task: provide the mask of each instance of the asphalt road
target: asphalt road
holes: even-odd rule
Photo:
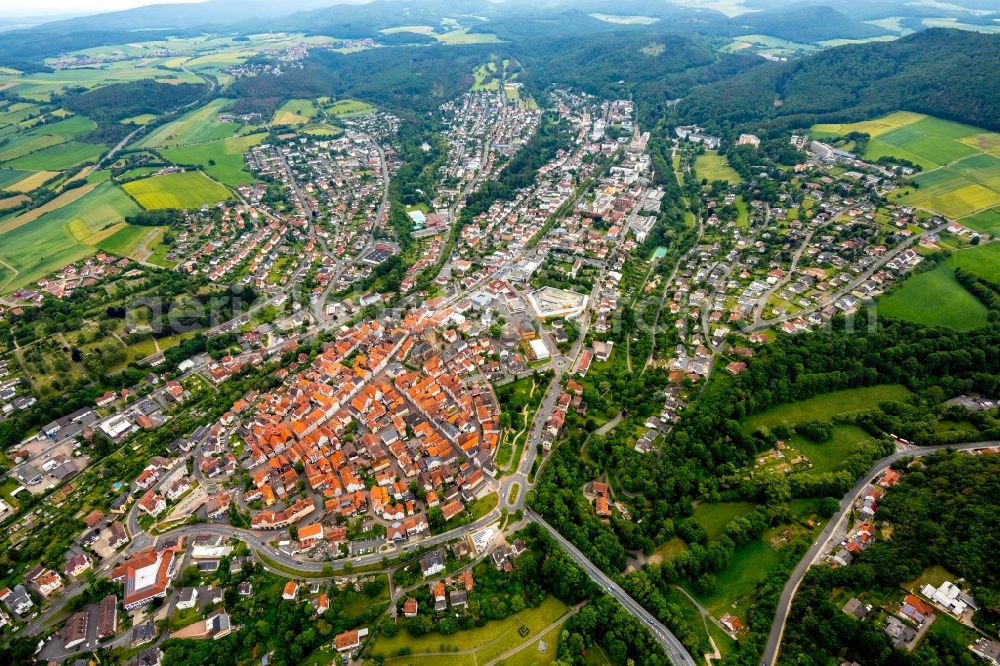
[[[675,636],[661,623],[594,564],[556,530],[532,510],[528,509],[526,515],[532,520],[545,528],[579,566],[597,583],[623,606],[625,610],[645,624],[657,641],[662,646],[671,662],[677,666],[697,666],[695,661]]]
[[[899,451],[877,461],[872,467],[844,497],[841,501],[839,511],[830,519],[819,540],[813,544],[793,571],[780,596],[776,612],[761,661],[761,666],[774,666],[779,655],[780,645],[795,593],[809,567],[829,550],[831,538],[838,533],[841,524],[850,513],[856,501],[868,487],[876,476],[902,458],[926,455],[940,450],[951,449],[965,451],[996,447],[1000,442],[992,441],[947,446],[914,448]]]

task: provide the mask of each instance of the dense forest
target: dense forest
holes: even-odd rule
[[[876,42],[839,47],[786,63],[768,64],[724,81],[697,89],[679,106],[684,120],[706,123],[710,126],[771,121],[779,128],[811,125],[816,122],[853,121],[877,116],[901,109],[929,114],[994,130],[1000,129],[1000,117],[996,113],[1000,90],[1000,79],[994,75],[1000,68],[1000,36],[948,29],[931,29],[891,42]]]
[[[879,596],[902,597],[901,585],[916,578],[925,569],[936,564],[965,579],[982,608],[976,615],[977,624],[986,627],[994,626],[1000,616],[1000,572],[995,555],[1000,545],[1000,522],[995,509],[1000,502],[1000,460],[995,456],[974,456],[950,452],[929,456],[907,470],[901,482],[883,497],[874,519],[892,524],[891,538],[880,538],[849,566],[840,568],[814,567],[808,573],[797,594],[783,642],[781,660],[783,664],[823,664],[854,660],[870,666],[974,665],[981,662],[948,632],[931,630],[919,648],[910,654],[893,650],[890,639],[883,633],[879,613],[862,623],[842,611],[835,591],[845,589],[856,595],[872,592]],[[934,622],[950,622],[945,616]]]
[[[132,82],[107,85],[88,91],[67,96],[63,102],[65,107],[72,111],[89,117],[99,123],[116,122],[128,117],[143,114],[159,115],[180,106],[197,100],[207,89],[206,85],[185,83],[177,84],[168,84],[147,80],[140,80]]]

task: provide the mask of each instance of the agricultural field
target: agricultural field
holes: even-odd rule
[[[87,162],[95,162],[106,149],[103,145],[93,144],[76,141],[69,141],[30,153],[5,164],[5,166],[16,169],[58,171],[68,169]]]
[[[994,276],[1000,263],[1000,255],[992,244],[958,252],[950,258],[933,269],[911,276],[896,290],[878,300],[878,315],[932,326],[939,326],[963,331],[986,325],[988,312],[985,306],[958,282],[953,270],[957,265],[985,277]]]
[[[201,83],[202,79],[196,75],[179,70],[171,71],[158,66],[163,60],[148,58],[140,60],[113,62],[98,68],[85,68],[59,69],[49,72],[24,73],[8,74],[0,73],[0,87],[8,86],[5,90],[31,100],[48,101],[54,96],[62,95],[71,88],[85,88],[90,89],[109,84],[148,79],[152,79],[166,83]]]
[[[226,99],[216,99],[156,129],[139,143],[137,147],[148,148],[158,148],[199,143],[235,136],[240,126],[236,123],[217,121],[218,116],[232,100]]]
[[[863,157],[872,160],[889,156],[908,160],[922,168],[923,172],[915,176],[913,185],[901,187],[891,198],[899,203],[923,209],[954,219],[959,219],[1000,205],[1000,134],[985,132],[979,128],[916,113],[898,112],[881,118],[857,123],[815,125],[812,129],[813,136],[822,138],[842,135],[853,131],[868,133],[872,138]]]
[[[9,161],[49,147],[67,142],[92,131],[96,128],[96,123],[83,116],[72,116],[72,117],[52,123],[42,125],[22,132],[14,137],[0,149],[0,161]]]
[[[695,173],[699,179],[708,179],[709,182],[720,180],[725,181],[731,184],[737,184],[741,182],[741,178],[737,172],[729,166],[725,158],[721,156],[715,151],[707,151],[703,154],[698,156],[695,163]]]
[[[160,228],[126,224],[115,227],[114,233],[109,235],[97,242],[99,248],[109,253],[119,256],[130,257],[139,245],[151,234],[160,234]]]
[[[232,187],[248,184],[253,180],[251,175],[245,168],[243,154],[252,147],[262,142],[266,134],[258,133],[221,139],[190,145],[165,148],[160,151],[168,160],[180,165],[201,165],[207,174],[224,184]]]
[[[293,99],[284,103],[275,113],[271,121],[275,125],[286,125],[299,126],[308,124],[318,115],[319,111],[314,100],[304,99]]]
[[[46,171],[28,172],[22,171],[18,173],[26,173],[30,175],[8,186],[5,190],[10,192],[25,193],[29,192],[41,186],[50,179],[58,175],[60,172],[52,171]]]
[[[806,421],[829,421],[835,416],[842,413],[871,407],[885,401],[903,400],[911,394],[903,385],[892,384],[841,390],[823,394],[801,401],[779,405],[756,415],[748,417],[743,423],[743,431],[749,434],[763,427],[772,428],[783,423],[794,424]]]
[[[123,226],[124,217],[138,212],[139,208],[114,183],[104,182],[77,199],[27,222],[0,231],[0,260],[17,273],[7,276],[6,282],[0,286],[0,292],[7,293],[32,282],[70,263],[86,257],[96,252],[96,244],[109,235],[110,230]]]
[[[121,187],[146,209],[173,208],[189,209],[228,200],[232,195],[228,189],[199,171],[189,171],[150,177],[126,183]]]

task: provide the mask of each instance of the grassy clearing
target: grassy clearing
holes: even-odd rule
[[[140,126],[144,126],[151,122],[158,117],[154,114],[149,113],[145,114],[141,114],[127,118],[122,119],[120,122],[123,124],[127,124]]]
[[[120,256],[131,256],[136,247],[140,244],[155,227],[148,227],[125,224],[119,228],[111,235],[101,240],[96,244],[104,251]]]
[[[938,326],[959,330],[971,330],[987,323],[987,308],[957,281],[950,261],[941,264],[932,270],[916,274],[908,278],[902,286],[888,295],[878,300],[879,316],[904,320],[931,326]]]
[[[532,636],[564,615],[570,609],[567,605],[550,595],[538,607],[526,609],[501,620],[488,622],[485,626],[447,636],[433,633],[414,638],[404,628],[393,638],[378,636],[371,651],[373,656],[383,655],[387,664],[401,664],[414,663],[411,657],[390,658],[400,649],[408,647],[413,655],[438,654],[445,656],[449,664],[462,663],[484,663],[489,660],[488,654],[493,652],[495,657],[521,644],[528,639],[519,637],[518,629],[523,625],[528,627]],[[460,655],[450,654],[456,648],[460,650],[474,650],[475,654]],[[422,656],[419,663],[426,663]]]
[[[813,464],[812,471],[820,473],[838,469],[846,458],[864,449],[867,444],[873,441],[872,437],[857,425],[834,425],[831,439],[822,443],[814,443],[803,437],[796,435],[793,439],[795,446],[810,459]]]
[[[474,71],[474,82],[472,87],[472,91],[498,90],[500,81],[496,63],[490,62],[479,65]]]
[[[196,208],[206,204],[213,204],[229,199],[232,195],[228,189],[198,170],[150,177],[126,183],[122,187],[146,209],[173,208]]]
[[[755,589],[770,577],[771,571],[779,563],[779,553],[762,541],[758,540],[746,545],[736,551],[728,567],[716,575],[716,584],[712,592],[706,595],[693,595],[716,616],[729,612],[746,618],[745,610],[752,604]]]
[[[783,423],[794,424],[812,420],[828,421],[838,414],[870,407],[884,401],[901,400],[910,395],[910,391],[900,384],[889,384],[842,390],[823,394],[802,401],[780,405],[746,419],[743,424],[744,432],[751,433],[762,427],[772,428]]]
[[[261,133],[210,141],[203,143],[170,148],[161,150],[164,157],[177,164],[202,166],[207,174],[224,184],[234,187],[251,183],[253,179],[250,173],[246,170],[243,155],[246,151],[262,142],[266,135]]]
[[[284,125],[299,126],[308,124],[318,115],[319,110],[313,100],[305,99],[293,99],[284,103],[275,113],[271,122],[276,125]]]
[[[694,514],[695,520],[704,527],[710,540],[718,540],[724,533],[725,526],[734,518],[752,513],[756,505],[750,502],[732,502],[712,503],[702,502],[696,508]]]
[[[708,179],[709,182],[720,180],[733,184],[737,184],[741,182],[741,178],[737,172],[729,166],[725,158],[719,155],[714,151],[707,151],[702,155],[698,156],[695,163],[695,172],[699,179]]]
[[[498,666],[546,666],[554,662],[557,656],[558,642],[562,626],[558,626],[548,632],[538,640],[534,640],[519,651],[508,658],[498,662]],[[541,651],[541,642],[545,643],[545,651]],[[596,647],[592,652],[600,653]]]
[[[343,117],[366,114],[375,110],[375,107],[365,102],[353,99],[348,98],[335,101],[323,107],[327,113],[334,116]]]
[[[499,43],[502,41],[495,34],[489,33],[470,33],[466,28],[457,30],[453,30],[443,34],[435,35],[435,38],[441,43],[447,45],[459,45]]]

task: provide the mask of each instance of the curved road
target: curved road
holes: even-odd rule
[[[877,461],[872,467],[842,499],[839,510],[830,520],[819,540],[813,544],[793,571],[780,596],[776,612],[761,661],[761,666],[773,666],[776,662],[779,654],[781,641],[795,593],[807,570],[824,554],[829,551],[831,539],[839,532],[841,525],[851,511],[856,501],[868,487],[876,476],[891,466],[894,462],[907,457],[917,457],[948,449],[959,451],[980,450],[1000,446],[998,441],[983,442],[945,446],[925,447],[901,450]]]

